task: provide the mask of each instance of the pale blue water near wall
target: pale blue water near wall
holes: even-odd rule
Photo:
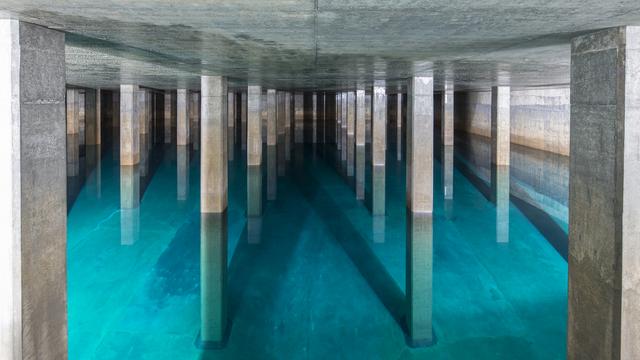
[[[513,204],[509,205],[508,242],[497,242],[496,206],[456,169],[453,176],[453,201],[444,203],[440,162],[435,161],[435,204],[433,226],[432,266],[407,275],[418,280],[432,278],[432,301],[423,303],[421,311],[431,312],[435,344],[419,350],[408,347],[405,336],[406,233],[412,229],[405,210],[405,163],[395,162],[395,149],[389,149],[386,183],[387,215],[382,220],[371,217],[367,203],[356,200],[352,182],[341,175],[328,149],[296,149],[284,175],[277,178],[277,199],[267,201],[268,160],[263,162],[262,191],[263,217],[246,221],[247,174],[242,161],[230,162],[228,226],[228,299],[231,330],[224,350],[202,350],[195,345],[203,323],[200,293],[202,260],[199,203],[199,153],[193,152],[190,157],[187,188],[180,181],[175,147],[157,148],[149,160],[146,176],[140,177],[141,197],[139,211],[120,211],[120,171],[111,149],[103,150],[98,172],[92,169],[72,204],[68,217],[69,359],[399,359],[560,359],[565,357],[567,301],[567,264],[557,250]],[[185,200],[177,200],[179,192],[188,194]],[[236,159],[244,158],[237,150]]]

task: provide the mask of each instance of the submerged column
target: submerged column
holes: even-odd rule
[[[177,92],[177,146],[185,146],[189,145],[190,141],[189,123],[188,108],[188,89],[178,89]]]
[[[2,19],[0,23],[0,53],[3,59],[0,63],[0,113],[2,117],[0,124],[0,163],[3,173],[0,189],[2,197],[0,232],[4,238],[0,242],[0,294],[0,357],[8,359],[67,359],[67,282],[66,273],[67,229],[65,155],[65,39],[64,33],[16,20]]]
[[[500,166],[508,166],[510,162],[510,87],[505,86],[492,87],[491,96],[491,125],[492,147],[492,164]]]
[[[452,80],[445,80],[444,90],[442,96],[442,113],[441,120],[442,144],[445,146],[454,146],[454,88]]]
[[[410,79],[408,88],[407,147],[407,206],[411,212],[420,213],[431,213],[433,209],[433,77],[414,77]]]
[[[433,344],[433,327],[432,323],[433,311],[433,218],[431,213],[416,213],[408,212],[406,236],[407,237],[406,254],[406,297],[408,342],[410,346],[415,347],[429,346]]]
[[[355,173],[356,177],[356,198],[359,200],[364,200],[365,194],[365,161],[366,135],[365,112],[365,91],[362,89],[356,91],[355,98],[355,145],[356,169]]]
[[[247,154],[247,166],[257,166],[261,165],[262,155],[262,140],[261,107],[261,86],[248,86],[247,115],[247,141],[248,145]]]
[[[226,105],[227,85],[226,78],[219,76],[201,76],[202,104],[202,137],[201,168],[201,213],[221,213],[226,211],[227,207],[227,158],[225,137],[227,133]]]
[[[120,165],[134,165],[139,163],[140,159],[140,144],[139,121],[137,111],[137,99],[138,87],[135,85],[120,85]]]
[[[304,142],[304,97],[303,93],[297,92],[294,96],[294,127],[295,125],[294,141],[296,144],[300,144]]]
[[[276,114],[277,116],[276,107],[276,89],[268,89],[267,92],[267,146],[275,146],[277,138],[276,125]]]
[[[574,38],[572,42],[571,85],[569,232],[568,343],[567,359],[640,359],[640,258],[639,254],[640,188],[640,103],[640,27],[619,27],[604,30]]]
[[[387,101],[385,81],[376,81],[373,88],[372,109],[372,188],[373,195],[372,200],[372,213],[375,215],[384,215],[386,198],[385,194],[386,172],[385,166],[386,166],[385,152],[386,148],[386,133]]]

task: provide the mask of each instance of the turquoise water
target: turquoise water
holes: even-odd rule
[[[199,210],[199,152],[177,153],[175,146],[158,144],[135,172],[120,171],[116,152],[106,147],[98,161],[94,151],[85,150],[85,163],[98,165],[80,167],[88,176],[82,182],[74,178],[68,222],[69,359],[409,359],[553,359],[565,357],[567,304],[567,263],[553,245],[513,203],[494,201],[456,168],[452,177],[453,199],[444,201],[442,162],[435,161],[435,200],[433,220],[407,217],[405,206],[405,164],[395,160],[395,149],[390,146],[386,171],[386,216],[371,217],[372,184],[368,180],[365,201],[356,200],[354,178],[345,176],[344,167],[329,148],[292,148],[291,161],[282,164],[284,157],[265,148],[261,172],[247,172],[240,149],[235,149],[235,161],[229,162],[229,209],[224,218],[201,217]],[[225,298],[228,304],[229,334],[224,349],[203,349],[200,332],[219,316],[208,311]],[[406,324],[410,318],[424,332],[430,328],[434,337],[431,345],[416,349],[408,346]],[[139,194],[121,191],[121,175],[139,180]],[[140,196],[139,208],[120,210],[121,196]],[[247,216],[247,205],[254,206],[262,200],[262,216]],[[219,289],[216,276],[226,275],[228,287]],[[414,291],[406,298],[407,276]],[[226,258],[229,267],[226,273],[220,263]]]

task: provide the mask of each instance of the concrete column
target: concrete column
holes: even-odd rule
[[[618,27],[580,36],[572,40],[571,83],[569,230],[569,290],[567,359],[640,359],[640,241],[640,228],[638,224],[640,217],[640,111],[640,27]]]
[[[317,130],[318,132],[318,124],[317,126],[318,118],[318,112],[317,93],[313,91],[312,96],[312,143],[317,143],[318,137]]]
[[[454,86],[451,80],[445,80],[444,90],[442,96],[442,113],[441,120],[442,144],[445,146],[454,146]],[[507,113],[509,110],[507,106]]]
[[[119,91],[112,91],[112,117],[113,115],[112,123],[112,127],[116,129],[119,129],[120,125],[120,96]]]
[[[227,141],[228,161],[234,161],[235,137],[235,130],[236,108],[237,106],[235,93],[231,91],[227,93],[227,112],[228,116],[227,118],[228,132]]]
[[[139,121],[137,111],[137,99],[138,87],[135,85],[121,85],[120,90],[120,165],[134,165],[139,163],[140,159],[140,144]]]
[[[261,115],[260,111],[261,107],[261,86],[249,86],[247,92],[248,92],[247,107],[247,141],[248,145],[247,152],[247,166],[257,166],[261,165],[262,155],[262,132]]]
[[[384,82],[377,82],[373,90],[374,92],[372,102],[373,100],[372,123],[372,160],[374,166],[384,166],[386,163],[385,148],[386,150],[386,128],[387,106],[387,101],[386,90]]]
[[[260,165],[255,166],[247,166],[247,217],[258,217],[262,215],[262,170]],[[251,96],[249,94],[249,102]]]
[[[228,257],[227,250],[228,246],[227,213],[201,213],[200,242],[200,283],[201,301],[200,310],[201,328],[196,344],[200,349],[219,349],[224,347],[227,339],[229,330],[227,313],[228,303],[227,269]]]
[[[509,166],[504,166],[492,165],[491,174],[492,197],[496,208],[496,242],[501,243],[509,243],[509,215],[510,193],[510,175]]]
[[[433,209],[433,83],[433,77],[412,77],[409,82],[408,90],[407,123],[407,178],[407,205],[410,211],[416,213],[431,213]]]
[[[408,335],[408,342],[410,346],[415,347],[429,346],[433,344],[433,328],[432,324],[433,310],[433,219],[431,213],[413,213],[409,212],[407,224],[406,267],[406,300],[407,314],[406,318]]]
[[[491,125],[492,147],[492,164],[500,166],[509,165],[510,161],[510,87],[506,86],[499,86],[497,87],[492,87],[491,96],[492,96],[491,105]]]
[[[347,162],[348,148],[347,140],[348,136],[348,96],[347,92],[341,92],[341,131],[340,129],[341,137],[341,160]]]
[[[355,171],[356,179],[356,198],[363,201],[365,194],[365,164],[366,154],[365,150],[366,142],[365,106],[365,90],[357,90],[355,94],[355,157],[356,167]]]
[[[172,91],[166,90],[164,96],[164,143],[169,145],[172,141],[172,115],[173,117],[172,106],[173,102],[172,97]]]
[[[189,193],[190,189],[189,183],[190,183],[190,151],[188,146],[184,145],[176,145],[177,159],[177,177],[176,182],[177,186],[176,195],[177,200],[182,201],[188,200]]]
[[[356,107],[355,92],[348,92],[347,95],[347,176],[354,176],[355,154],[355,129]]]
[[[2,202],[0,209],[0,233],[2,237],[0,248],[0,355],[3,359],[67,359],[67,311],[66,242],[67,224],[65,158],[65,46],[64,33],[16,20],[2,19],[0,23],[0,53],[3,59],[0,63],[0,110],[2,117],[0,124],[0,166],[3,171],[3,179],[0,183]]]
[[[402,100],[402,93],[398,92],[396,99],[396,151],[397,161],[402,161]]]
[[[246,151],[247,147],[247,93],[242,91],[241,96],[241,106],[240,111],[241,119],[240,117],[241,123],[241,149]]]
[[[86,141],[85,126],[86,117],[85,102],[85,90],[78,90],[78,114],[79,142],[80,146],[85,145]]]
[[[294,140],[296,144],[300,144],[304,142],[304,96],[302,92],[297,92],[294,96],[294,123],[295,127]]]
[[[136,165],[126,165],[120,166],[120,231],[120,244],[124,246],[129,246],[135,244],[139,238],[140,230],[140,167],[137,163]]]
[[[336,120],[335,125],[336,125],[335,136],[336,146],[338,151],[341,151],[342,147],[342,105],[341,106],[342,101],[342,97],[339,91],[336,95],[336,109],[335,116]]]
[[[69,135],[74,134],[79,135],[79,105],[78,101],[79,95],[78,91],[75,89],[66,89],[66,133]]]
[[[100,103],[99,99],[100,95],[100,89],[95,90],[85,90],[85,127],[86,145],[93,146],[100,144],[99,138],[100,120],[99,118],[100,114]]]
[[[442,180],[444,203],[445,216],[447,219],[451,219],[453,215],[453,197],[454,161],[454,146],[443,146],[441,160],[442,158]]]
[[[365,92],[365,119],[366,143],[372,143],[372,95]]]
[[[284,137],[285,135],[284,142],[285,160],[290,162],[291,132],[292,107],[292,98],[291,94],[287,92],[285,95],[285,125],[284,132],[285,130]]]
[[[276,117],[277,113],[276,108],[276,89],[267,89],[267,105],[266,103],[267,110],[267,145],[272,146],[276,145],[277,134],[276,129]]]
[[[191,139],[192,144],[194,150],[199,150],[200,146],[200,94],[193,91],[190,95],[190,123],[191,129],[190,133],[192,134]]]
[[[227,116],[226,112],[227,100],[227,83],[226,78],[218,76],[201,76],[202,104],[202,137],[201,168],[201,213],[223,213],[227,208],[227,158],[225,137],[227,133]]]
[[[149,133],[148,125],[149,127],[148,118],[149,114],[148,113],[148,103],[147,105],[149,95],[148,91],[143,89],[139,89],[137,96],[137,106],[138,112],[137,110],[139,125],[139,131],[141,135],[145,135]]]
[[[178,89],[177,92],[177,146],[184,146],[189,145],[190,141],[189,123],[188,108],[188,89]]]

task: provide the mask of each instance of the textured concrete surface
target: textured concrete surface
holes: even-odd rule
[[[373,87],[372,108],[372,161],[374,166],[385,166],[386,142],[387,99],[386,92],[386,88],[384,82],[379,82]]]
[[[200,185],[201,213],[222,213],[226,211],[228,194],[227,163],[227,144],[225,139],[227,135],[227,87],[226,78],[218,76],[203,76],[201,88],[202,110],[202,146],[200,158],[201,176]]]
[[[277,134],[276,129],[276,117],[277,113],[276,108],[277,103],[276,96],[277,94],[275,89],[267,89],[267,105],[266,103],[267,110],[267,145],[272,146],[276,145]]]
[[[636,2],[617,0],[605,2],[592,0],[564,3],[551,3],[542,0],[502,2],[436,1],[417,0],[393,2],[362,0],[346,3],[333,0],[304,1],[272,0],[257,3],[233,0],[214,2],[189,0],[179,3],[144,0],[124,4],[116,0],[106,0],[98,4],[89,0],[54,2],[42,0],[4,0],[0,7],[12,16],[69,32],[68,71],[70,83],[91,87],[115,87],[124,81],[159,88],[198,88],[200,74],[222,74],[235,80],[230,86],[246,86],[247,79],[260,79],[262,87],[288,88],[299,87],[330,89],[354,86],[359,81],[365,81],[369,87],[375,79],[404,79],[431,70],[437,75],[449,69],[455,74],[456,88],[487,88],[493,85],[532,85],[569,83],[569,41],[575,34],[588,30],[640,22],[640,7]],[[443,76],[436,75],[436,87],[441,87]],[[508,79],[501,77],[505,73],[512,73]]]
[[[492,150],[492,164],[500,166],[507,166],[510,162],[510,87],[503,86],[493,87],[491,91],[491,128]]]
[[[185,146],[190,144],[189,122],[188,107],[188,89],[177,89],[177,129],[176,127],[177,134],[177,146]]]
[[[2,233],[0,271],[0,357],[8,359],[65,359],[67,355],[67,283],[66,254],[67,248],[66,161],[64,33],[13,20],[0,20],[0,53],[3,57],[0,67],[0,113],[3,119],[0,129],[0,164],[6,177],[0,185],[3,198],[0,214],[3,220],[0,227]]]
[[[346,115],[347,125],[346,132],[347,136],[346,141],[347,171],[347,176],[354,176],[355,156],[355,117],[356,105],[355,92],[351,91],[347,93],[347,117]]]
[[[433,132],[434,125],[433,114],[434,101],[433,96],[433,77],[415,77],[410,80],[408,91],[407,116],[407,159],[406,163],[407,169],[407,188],[407,208],[414,213],[431,213],[433,209]]]
[[[166,91],[164,95],[164,144],[171,144],[173,135],[172,126],[174,122],[173,116],[174,112],[173,109],[173,99],[175,98],[175,94],[171,91]]]
[[[139,163],[140,159],[140,141],[139,122],[137,113],[138,109],[137,94],[139,88],[135,85],[120,85],[120,114],[119,118],[120,122],[120,165],[134,165]]]
[[[78,89],[66,89],[66,133],[70,135],[79,133],[79,121],[78,94]]]
[[[248,86],[247,109],[247,166],[254,166],[261,165],[262,159],[262,131],[261,116],[260,112],[262,99],[260,86]]]
[[[623,27],[605,30],[575,38],[572,44],[571,93],[571,141],[569,211],[569,280],[568,359],[596,358],[601,359],[635,359],[640,357],[640,257],[638,221],[640,213],[640,176],[640,124],[637,120],[640,113],[640,27]]]
[[[441,118],[442,124],[441,123],[442,144],[446,146],[450,146],[454,145],[454,91],[453,84],[451,80],[446,80],[443,93],[441,97],[442,99],[442,114]]]
[[[303,93],[299,92],[294,94],[294,142],[297,144],[304,142],[304,98]]]

